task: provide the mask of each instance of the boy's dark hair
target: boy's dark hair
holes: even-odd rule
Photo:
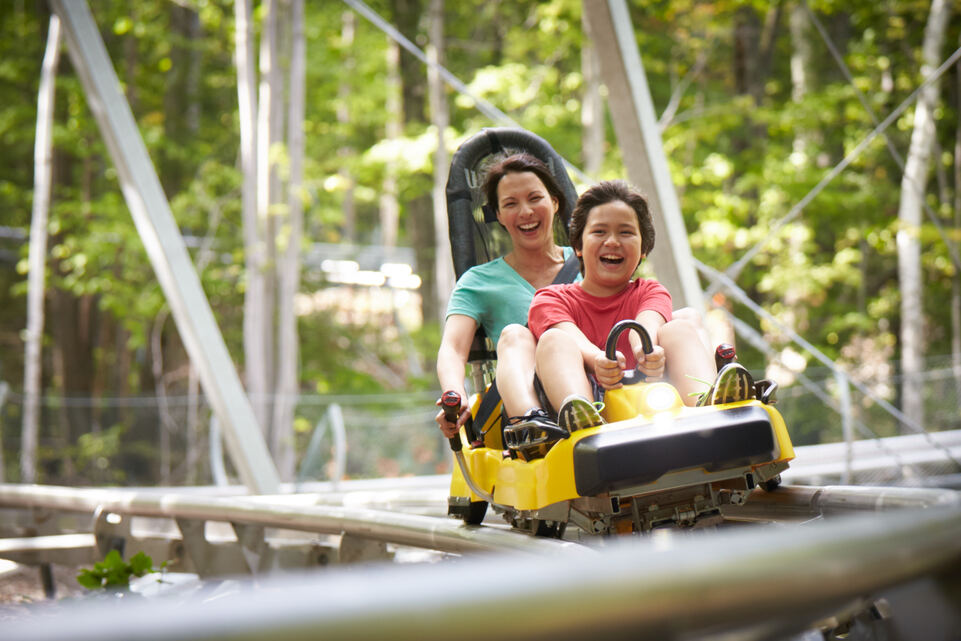
[[[519,152],[510,155],[494,163],[487,171],[485,180],[482,188],[491,211],[495,212],[499,210],[497,191],[500,180],[509,173],[531,172],[538,177],[549,193],[558,203],[558,212],[564,211],[567,205],[567,201],[563,191],[545,163],[529,153]]]
[[[583,234],[590,211],[595,207],[617,201],[623,202],[633,209],[637,217],[642,240],[641,251],[643,256],[648,256],[654,246],[655,232],[651,213],[646,199],[623,180],[603,181],[591,187],[580,196],[571,215],[569,235],[571,245],[578,253],[583,245]],[[580,258],[582,275],[584,269],[583,258]]]

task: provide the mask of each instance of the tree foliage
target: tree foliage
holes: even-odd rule
[[[631,15],[655,106],[662,113],[674,99],[677,109],[664,125],[663,141],[696,258],[721,271],[761,241],[761,249],[736,281],[758,303],[829,356],[856,368],[882,352],[897,361],[898,296],[896,235],[900,169],[879,135],[791,221],[768,240],[771,230],[876,127],[856,94],[858,90],[881,119],[909,97],[920,82],[920,42],[930,3],[920,0],[885,3],[810,1],[854,77],[849,84],[816,31],[809,30],[814,61],[807,94],[793,101],[786,11],[794,3],[765,0],[631,2]],[[242,365],[243,243],[240,207],[236,78],[233,62],[233,6],[225,0],[122,2],[92,2],[93,12],[182,231],[235,362]],[[153,393],[151,330],[165,303],[118,187],[116,175],[68,57],[64,55],[57,80],[54,188],[48,281],[56,297],[74,302],[70,319],[85,348],[69,345],[50,327],[44,385],[51,396],[109,397]],[[396,171],[402,218],[398,243],[407,247],[417,242],[410,204],[429,195],[433,140],[426,119],[409,120],[401,138],[386,144],[387,35],[358,15],[352,43],[343,42],[341,16],[347,4],[308,2],[306,7],[307,89],[304,233],[309,242],[337,243],[344,240],[345,166],[356,181],[356,242],[377,244],[379,237],[379,196],[387,167]],[[580,112],[583,87],[580,52],[585,42],[579,1],[515,2],[445,2],[446,65],[473,93],[548,140],[575,165],[582,161]],[[0,225],[11,232],[0,238],[0,375],[18,390],[22,367],[26,247],[21,236],[29,227],[36,93],[49,10],[41,3],[5,3],[0,12],[0,129],[5,152],[0,161]],[[302,391],[326,392],[431,389],[433,377],[414,374],[396,332],[385,331],[383,319],[346,328],[333,312],[300,317]],[[921,229],[926,353],[936,355],[950,352],[949,295],[959,275],[940,232],[928,219]],[[959,95],[957,66],[942,80],[937,165],[926,199],[956,246],[961,242],[950,197],[961,187],[953,183]],[[452,147],[491,122],[470,97],[449,89],[450,129],[447,139]],[[165,386],[184,391],[186,357],[174,327],[167,322],[163,335]],[[623,177],[620,154],[609,122],[601,178]],[[895,148],[906,154],[913,112],[910,106],[886,133]],[[771,56],[761,60],[736,35],[744,31],[771,36]],[[782,348],[787,340],[730,299],[726,305]],[[435,348],[438,329],[430,324],[414,337],[429,360]],[[415,44],[426,45],[426,2],[411,24]],[[77,441],[78,433],[53,430],[46,436],[48,448]],[[90,380],[70,382],[76,359],[89,359]],[[311,292],[324,281],[307,268],[301,290]],[[741,359],[753,365],[769,359],[744,344]],[[945,42],[958,43],[961,17],[953,16]],[[370,1],[370,8],[388,18],[394,3]],[[93,410],[105,427],[122,419]],[[794,141],[803,133],[806,147],[799,154]],[[337,120],[338,107],[350,113],[348,122]],[[129,424],[130,433],[151,429]],[[188,17],[199,30],[190,36]],[[17,442],[5,433],[8,450]]]

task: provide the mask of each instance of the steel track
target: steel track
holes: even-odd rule
[[[878,599],[905,586],[928,586],[927,608],[940,598],[948,604],[926,619],[931,629],[900,630],[901,639],[952,639],[961,635],[958,595],[961,554],[961,501],[954,491],[895,488],[786,487],[770,494],[757,493],[732,519],[770,521],[774,523],[700,532],[661,531],[651,536],[600,540],[591,548],[484,527],[470,528],[445,519],[340,507],[297,505],[307,497],[249,497],[215,498],[157,493],[2,485],[0,507],[79,512],[107,509],[131,515],[226,520],[321,532],[350,532],[402,543],[462,551],[501,549],[501,555],[470,555],[454,563],[329,568],[324,572],[258,578],[256,585],[242,580],[225,593],[192,592],[189,597],[81,602],[64,606],[55,614],[4,623],[1,637],[6,640],[62,639],[110,641],[124,639],[269,639],[273,641],[330,638],[374,639],[609,638],[660,639],[798,639],[818,621],[848,613],[878,612]],[[896,625],[878,613],[872,625]]]

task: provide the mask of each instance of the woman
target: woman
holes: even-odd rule
[[[495,209],[498,220],[510,236],[513,248],[505,256],[471,268],[459,279],[451,296],[437,360],[437,374],[442,390],[453,390],[460,394],[462,402],[457,423],[447,422],[441,410],[435,419],[446,437],[453,437],[470,415],[464,386],[465,368],[470,347],[477,327],[481,325],[495,344],[497,355],[496,375],[505,413],[512,422],[527,421],[554,426],[541,407],[533,386],[535,344],[532,334],[525,327],[529,305],[536,290],[552,283],[573,250],[555,245],[553,226],[554,216],[566,204],[564,193],[545,164],[531,154],[517,153],[498,161],[488,170],[483,189],[489,206]]]

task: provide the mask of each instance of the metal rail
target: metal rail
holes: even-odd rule
[[[945,595],[957,590],[958,573],[944,573],[961,559],[961,509],[957,505],[919,510],[892,510],[877,514],[840,517],[797,526],[772,525],[688,535],[615,540],[593,554],[554,550],[549,558],[527,555],[473,556],[452,564],[380,565],[274,578],[236,584],[234,592],[191,592],[188,597],[67,603],[52,614],[5,623],[3,636],[6,641],[37,641],[69,637],[73,641],[109,641],[133,639],[265,639],[288,641],[323,638],[447,640],[453,636],[465,640],[509,637],[530,639],[597,638],[665,639],[716,638],[783,638],[809,628],[815,621],[925,576],[947,584]],[[906,638],[957,638],[961,628],[957,609],[937,622],[939,636],[924,630]]]
[[[782,475],[786,482],[793,483],[817,484],[836,482],[847,474],[855,483],[889,483],[903,478],[912,473],[919,478],[947,471],[960,471],[950,460],[961,460],[961,429],[952,431],[931,432],[926,435],[913,434],[871,439],[855,440],[849,444],[843,442],[801,446],[796,448],[797,457]],[[932,440],[937,446],[932,448]]]
[[[510,530],[487,527],[469,527],[456,520],[353,507],[311,504],[311,495],[289,495],[221,498],[192,494],[178,494],[116,489],[80,489],[63,487],[2,484],[0,488],[0,507],[29,508],[96,514],[108,512],[128,516],[162,517],[185,520],[216,521],[329,534],[347,534],[368,539],[455,553],[500,550],[509,550],[544,555],[556,554],[558,550],[578,546],[573,543],[553,540],[543,541]]]
[[[802,521],[867,512],[883,512],[895,510],[940,508],[961,509],[961,493],[952,490],[890,487],[830,486],[820,487],[798,486],[783,486],[772,492],[757,490],[751,494],[749,500],[741,506],[725,506],[724,517],[731,520],[770,521]]]

